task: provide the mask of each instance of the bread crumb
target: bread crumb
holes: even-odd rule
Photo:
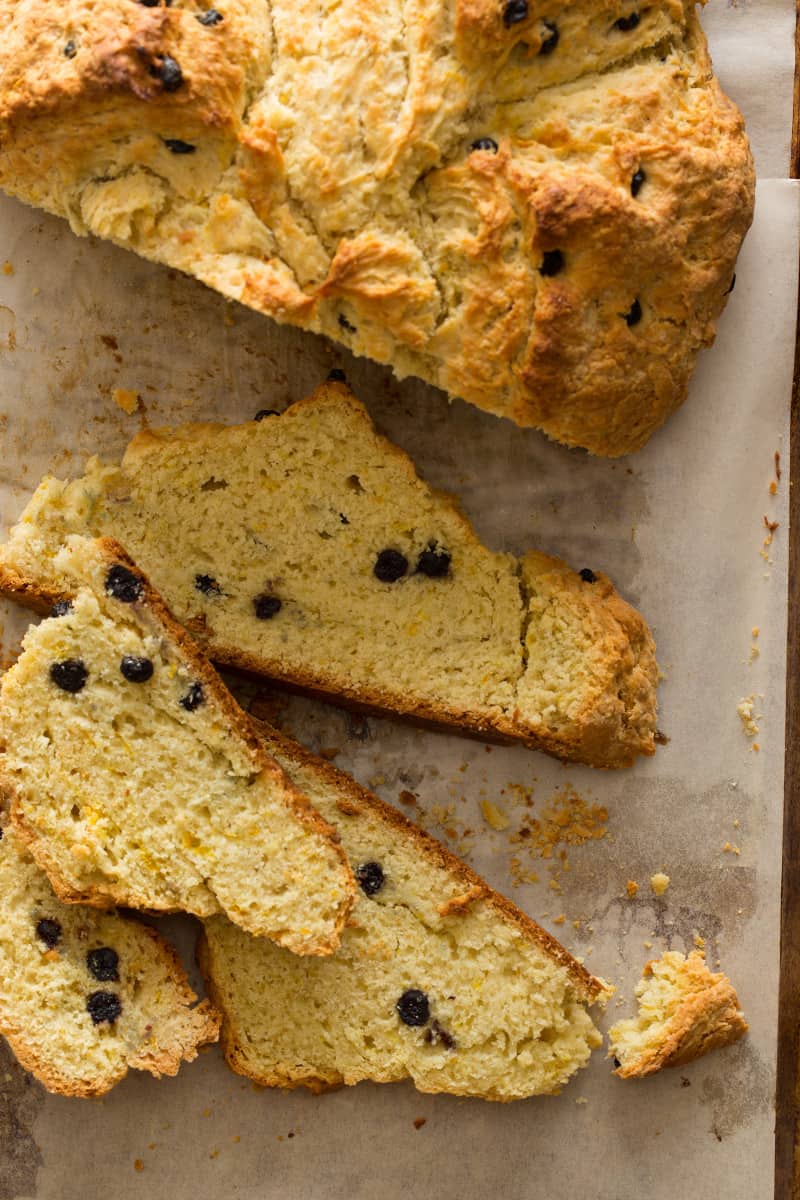
[[[128,389],[117,388],[112,391],[112,400],[119,408],[127,414],[131,415],[136,412],[139,406],[140,398],[138,392]]]
[[[626,885],[627,896],[632,899],[635,898],[638,893],[639,887],[638,882],[633,880],[629,880]]]
[[[507,829],[510,824],[510,819],[506,813],[502,808],[488,800],[483,800],[480,805],[484,820],[491,828],[497,831],[501,831]]]
[[[13,265],[10,261],[6,260],[3,264],[3,273],[8,276],[12,276],[14,273],[14,269]]]
[[[701,951],[705,949],[705,939],[698,932],[694,938],[694,943],[697,949],[701,950]]]
[[[427,1123],[427,1119],[423,1117],[418,1117],[413,1120],[413,1124],[415,1129],[419,1130]]]
[[[418,796],[409,790],[402,790],[399,794],[398,798],[401,803],[407,806],[412,806],[417,804]]]
[[[647,950],[652,949],[652,948],[654,944],[652,941],[646,940],[643,943],[644,948],[649,949]]]
[[[754,626],[751,632],[751,636],[756,640],[759,636],[760,630],[759,626]]]
[[[662,896],[667,890],[670,884],[670,877],[662,872],[658,872],[651,877],[650,881],[653,894],[658,897]]]
[[[233,1143],[238,1144],[240,1143],[241,1139],[240,1135],[233,1135],[231,1139]]]
[[[577,1097],[574,1102],[577,1105],[584,1105],[588,1104],[588,1099],[585,1097]]]
[[[774,480],[770,482],[769,491],[770,495],[775,496],[777,493],[777,482]]]
[[[141,1172],[144,1168],[144,1164],[142,1159],[136,1158],[134,1161],[134,1168],[137,1172]]]
[[[759,728],[754,717],[755,696],[752,693],[750,696],[740,699],[736,709],[744,731],[748,737],[755,737],[759,732]]]
[[[220,1153],[220,1149],[216,1149],[209,1153],[209,1159],[213,1160],[217,1158]]]
[[[553,919],[553,924],[558,925],[563,925],[566,920],[565,914],[562,914],[557,917]]]
[[[737,846],[733,844],[728,841],[726,841],[722,848],[724,853],[725,852],[731,853],[737,856],[741,855],[741,849]]]

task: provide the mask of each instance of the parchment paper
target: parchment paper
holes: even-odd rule
[[[214,417],[235,421],[304,395],[335,365],[341,366],[383,430],[408,450],[430,482],[458,492],[482,536],[493,546],[520,552],[531,544],[608,572],[655,627],[662,669],[661,726],[670,740],[652,760],[610,775],[566,766],[520,749],[499,749],[390,722],[353,720],[334,708],[292,699],[277,710],[281,722],[313,747],[338,748],[337,762],[392,801],[417,799],[403,810],[419,818],[618,988],[603,1025],[633,1012],[633,988],[645,961],[669,946],[688,951],[701,937],[712,969],[719,960],[736,985],[752,1031],[738,1046],[637,1085],[613,1079],[602,1051],[560,1096],[503,1106],[417,1094],[410,1085],[358,1087],[323,1097],[264,1092],[228,1072],[216,1048],[166,1082],[133,1075],[104,1100],[81,1102],[46,1096],[0,1048],[0,1200],[159,1196],[299,1200],[435,1197],[445,1200],[550,1200],[575,1193],[598,1200],[722,1197],[755,1200],[772,1195],[774,1065],[777,1006],[785,654],[788,421],[798,260],[798,194],[793,184],[772,181],[759,187],[756,224],[746,243],[717,343],[702,359],[688,403],[642,454],[617,462],[593,461],[410,382],[396,384],[382,371],[308,336],[277,328],[195,284],[103,244],[76,240],[61,224],[2,199],[0,205],[0,325],[0,499],[3,521],[11,521],[45,469],[74,474],[89,452],[118,453],[141,425]],[[753,91],[759,155],[783,169],[785,56],[743,69],[764,14],[787,30],[791,4],[724,6],[709,14],[715,56],[746,110]],[[526,819],[545,815],[579,796],[587,831],[601,835],[542,860],[512,838]],[[114,389],[132,389],[143,398],[138,412],[126,416],[112,399]],[[163,922],[190,956],[194,926],[186,919]],[[736,706],[751,696],[759,734],[746,737]],[[7,609],[3,651],[10,656],[23,621]],[[496,831],[483,818],[484,800],[500,806],[510,826]],[[663,898],[653,897],[648,878],[663,869],[672,881]],[[764,516],[778,525],[767,548]],[[784,457],[778,482],[775,450]]]

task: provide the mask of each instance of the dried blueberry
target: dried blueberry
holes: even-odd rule
[[[647,178],[646,172],[640,167],[633,175],[631,181],[631,192],[632,196],[636,197],[641,189]]]
[[[435,544],[431,543],[420,555],[417,564],[417,571],[431,578],[442,578],[449,573],[451,562],[451,555],[445,550],[437,549]]]
[[[37,922],[36,929],[36,934],[49,949],[53,949],[60,941],[62,934],[62,926],[58,920],[49,918],[42,918]]]
[[[372,572],[379,581],[387,583],[395,582],[404,576],[408,569],[408,560],[401,552],[391,549],[384,549],[377,556]]]
[[[268,416],[273,415],[280,415],[279,410],[261,409],[255,414],[254,420],[259,422],[263,420]]]
[[[506,28],[526,20],[529,12],[528,0],[506,0],[503,13],[503,22]]]
[[[343,313],[338,315],[338,323],[342,329],[347,332],[355,334],[357,331],[356,327],[350,323]]]
[[[211,8],[202,13],[197,14],[196,18],[201,25],[208,27],[212,27],[218,24],[224,20],[223,14],[214,8]]]
[[[196,146],[183,140],[174,138],[163,138],[162,140],[171,153],[177,155],[188,155],[196,152]]]
[[[205,700],[204,691],[202,685],[198,682],[194,682],[189,688],[185,695],[180,699],[179,703],[186,711],[191,712],[195,711]]]
[[[253,603],[256,618],[260,620],[268,620],[274,617],[282,608],[282,602],[279,597],[267,593],[263,593],[254,598]]]
[[[148,681],[153,675],[154,668],[152,660],[145,657],[130,655],[124,655],[120,662],[120,669],[123,676],[130,682],[141,683]]]
[[[110,569],[106,578],[105,587],[107,592],[115,598],[125,603],[133,603],[140,600],[143,595],[143,587],[141,579],[127,567],[117,564]]]
[[[539,270],[542,275],[548,277],[555,276],[563,270],[564,266],[564,255],[560,249],[545,251]]]
[[[68,659],[53,663],[50,668],[50,678],[60,689],[73,694],[79,693],[86,684],[88,677],[88,671],[83,662],[76,659]]]
[[[370,861],[361,864],[356,868],[355,875],[357,881],[364,893],[371,897],[378,893],[384,885],[385,877],[383,870],[380,864],[374,861]]]
[[[87,999],[86,1008],[94,1024],[100,1024],[105,1022],[112,1023],[120,1016],[122,1009],[121,1001],[116,994],[100,990],[90,994]]]
[[[592,584],[597,581],[597,577],[591,569],[587,568],[583,568],[579,573],[581,579],[585,582]]]
[[[542,38],[538,54],[546,56],[550,54],[557,48],[560,38],[560,33],[556,24],[546,20],[543,22],[546,32],[545,36]]]
[[[86,956],[87,968],[94,978],[101,982],[118,981],[119,977],[118,967],[119,959],[117,952],[109,947],[101,947],[89,951]]]
[[[622,32],[628,32],[637,28],[640,23],[641,18],[640,13],[635,12],[626,17],[622,17],[615,21],[613,27]]]
[[[71,600],[64,599],[56,602],[52,607],[50,612],[50,616],[56,618],[66,615],[71,612],[73,606]]]
[[[196,574],[194,581],[196,589],[205,595],[222,596],[222,590],[219,584],[215,578],[207,574]]]
[[[498,143],[492,138],[487,136],[479,138],[472,142],[470,147],[471,151],[485,151],[494,153],[498,153]]]
[[[71,59],[75,57],[77,53],[77,48],[75,40],[71,39],[66,42],[63,49],[63,53],[66,58]]]
[[[151,74],[160,79],[166,92],[175,92],[183,85],[183,75],[181,67],[171,55],[164,55],[159,62],[150,67]]]
[[[346,383],[347,381],[345,371],[339,368],[333,368],[328,372],[327,379],[328,382],[339,382]]]
[[[637,297],[628,312],[624,314],[624,318],[628,326],[632,327],[636,325],[641,321],[643,313],[639,299]]]
[[[408,989],[401,996],[395,1006],[401,1020],[407,1025],[416,1027],[425,1025],[429,1021],[430,1011],[429,1001],[425,993],[418,989]]]

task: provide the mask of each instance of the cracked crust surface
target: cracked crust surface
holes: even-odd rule
[[[405,375],[416,375],[478,406],[598,454],[614,456],[638,449],[683,399],[699,348],[711,343],[752,211],[754,174],[741,116],[716,83],[694,5],[688,0],[575,0],[395,0],[372,6],[353,0],[322,8],[308,0],[225,0],[214,24],[200,22],[205,6],[190,0],[150,6],[127,0],[0,0],[0,187],[66,218],[78,233],[92,232],[185,272],[271,317],[326,334]]]
[[[617,1022],[609,1031],[609,1055],[619,1063],[614,1072],[620,1078],[643,1078],[664,1068],[683,1065],[714,1050],[734,1043],[747,1033],[748,1027],[731,981],[722,973],[710,972],[700,951],[694,950],[686,957],[678,952],[668,950],[660,959],[648,961],[636,990],[639,1007],[638,1017]]]
[[[156,1075],[176,1075],[181,1063],[196,1058],[198,1047],[219,1038],[219,1017],[208,1001],[198,1003],[174,950],[155,930],[127,917],[60,902],[14,831],[0,815],[0,1029],[21,1064],[53,1092],[69,1096],[96,1096],[105,1094],[133,1068]],[[101,988],[117,998],[121,1006],[117,1020],[95,1024],[87,1010],[87,998]],[[88,955],[102,947],[117,954],[116,968],[100,981],[88,966]],[[50,923],[49,944],[36,929],[43,920]]]
[[[361,888],[338,954],[325,961],[296,963],[292,957],[239,934],[230,923],[216,917],[208,921],[197,952],[210,994],[224,1014],[221,1041],[230,1067],[266,1086],[305,1087],[315,1092],[367,1079],[386,1083],[410,1076],[418,1089],[507,1100],[556,1091],[585,1063],[600,1040],[586,1007],[606,1001],[608,985],[590,975],[558,942],[426,833],[342,772],[265,725],[256,724],[268,750],[338,829],[354,871],[368,862],[381,868],[381,885],[368,893]],[[414,1028],[400,1021],[395,1006],[401,994],[412,987],[424,991],[429,1005],[428,1019]]]
[[[202,916],[221,910],[254,934],[273,938],[299,954],[330,954],[335,949],[352,904],[354,883],[337,836],[254,737],[250,722],[139,569],[114,540],[72,537],[59,556],[76,587],[71,610],[28,630],[19,661],[6,673],[0,691],[1,783],[16,831],[64,901],[107,907],[117,904],[159,912],[186,911]],[[79,665],[85,678],[78,688],[64,690],[53,681],[53,663]],[[108,594],[109,573],[121,569],[136,583],[136,596],[125,601]],[[149,664],[149,674],[139,681],[125,674],[125,661]]]
[[[179,618],[214,659],[365,710],[391,712],[488,739],[518,741],[561,758],[618,768],[654,751],[657,673],[654,642],[646,623],[601,573],[575,571],[559,560],[533,551],[520,560],[484,547],[452,499],[426,486],[406,454],[377,434],[363,405],[341,384],[327,384],[280,415],[239,426],[199,425],[147,431],[133,439],[119,468],[91,462],[85,476],[70,483],[45,478],[0,553],[0,589],[33,604],[69,591],[69,581],[54,568],[59,546],[71,533],[111,534],[126,546]],[[387,549],[403,555],[408,569],[394,582],[380,581],[373,572],[379,555]],[[446,574],[428,577],[416,565],[430,548],[450,556]],[[268,620],[256,619],[253,600],[264,592],[281,602]]]

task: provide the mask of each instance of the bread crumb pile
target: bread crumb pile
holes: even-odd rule
[[[550,860],[554,868],[551,872],[551,887],[555,882],[558,891],[557,874],[569,870],[567,847],[583,845],[587,842],[605,838],[607,831],[608,811],[605,806],[586,801],[571,784],[567,783],[546,802],[538,816],[526,815],[517,831],[510,835],[510,843],[519,848],[511,860],[510,868],[515,886],[538,881],[538,876],[524,860]]]

